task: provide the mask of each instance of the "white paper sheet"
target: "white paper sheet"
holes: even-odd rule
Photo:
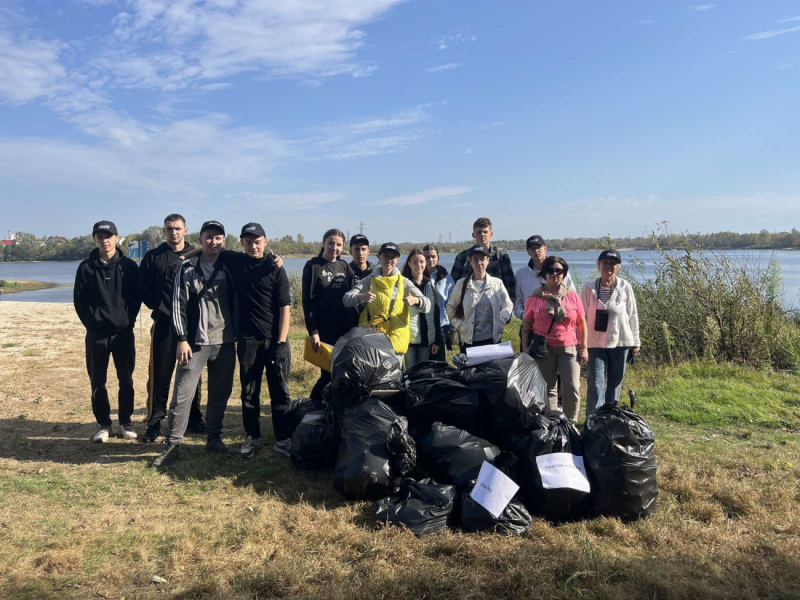
[[[510,501],[519,489],[517,484],[503,473],[488,462],[484,461],[481,468],[476,484],[470,494],[473,500],[482,506],[496,518],[500,516]]]
[[[474,366],[497,359],[511,357],[515,354],[510,341],[497,344],[483,346],[471,347],[466,350],[467,360],[469,366]]]
[[[568,488],[590,493],[590,485],[586,474],[583,457],[574,455],[570,453],[555,453],[536,457],[536,458],[544,489]]]

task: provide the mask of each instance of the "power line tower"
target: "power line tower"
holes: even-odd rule
[[[364,234],[364,230],[366,229],[365,223],[364,225],[363,221],[360,221],[359,226],[359,232],[362,236]]]
[[[452,243],[452,233],[450,230],[448,233],[448,243]]]

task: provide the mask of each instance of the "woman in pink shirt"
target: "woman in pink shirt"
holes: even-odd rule
[[[558,410],[558,378],[562,387],[563,412],[573,424],[577,421],[580,405],[580,365],[585,365],[588,360],[586,320],[582,300],[576,292],[567,289],[563,282],[569,268],[568,263],[560,257],[552,256],[543,261],[542,272],[546,278],[545,284],[535,289],[526,300],[521,337],[522,347],[527,349],[535,359],[548,387],[548,407],[550,411]],[[547,357],[539,357],[532,353],[531,343],[534,337],[531,333],[546,337]]]

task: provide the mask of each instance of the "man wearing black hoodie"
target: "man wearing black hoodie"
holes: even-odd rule
[[[159,435],[162,422],[166,416],[170,386],[175,367],[178,340],[173,331],[172,320],[173,289],[176,274],[182,262],[181,256],[192,250],[193,246],[184,241],[187,231],[185,219],[179,214],[169,214],[164,221],[164,233],[167,241],[146,253],[141,262],[139,270],[139,292],[144,304],[152,310],[151,348],[147,389],[147,429],[142,438],[143,443],[154,443]],[[200,407],[202,381],[198,381],[197,389],[192,402],[188,430],[204,434],[206,429]]]
[[[133,329],[141,304],[138,292],[138,265],[120,252],[117,246],[119,238],[115,223],[108,221],[100,221],[93,226],[92,235],[97,247],[79,266],[76,273],[74,292],[74,306],[81,321],[87,330],[85,339],[87,368],[91,384],[91,397],[93,413],[101,429],[91,438],[95,442],[102,443],[108,441],[112,425],[109,400],[106,386],[109,357],[113,358],[119,384],[118,405],[118,416],[122,438],[135,440],[137,436],[131,422],[134,406],[133,374],[135,363],[135,345]]]

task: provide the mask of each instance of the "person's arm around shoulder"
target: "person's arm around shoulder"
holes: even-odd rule
[[[351,290],[345,293],[343,297],[343,303],[345,307],[350,308],[358,306],[359,304],[372,302],[376,298],[375,294],[370,291],[370,283],[371,275],[368,275],[356,283]]]

